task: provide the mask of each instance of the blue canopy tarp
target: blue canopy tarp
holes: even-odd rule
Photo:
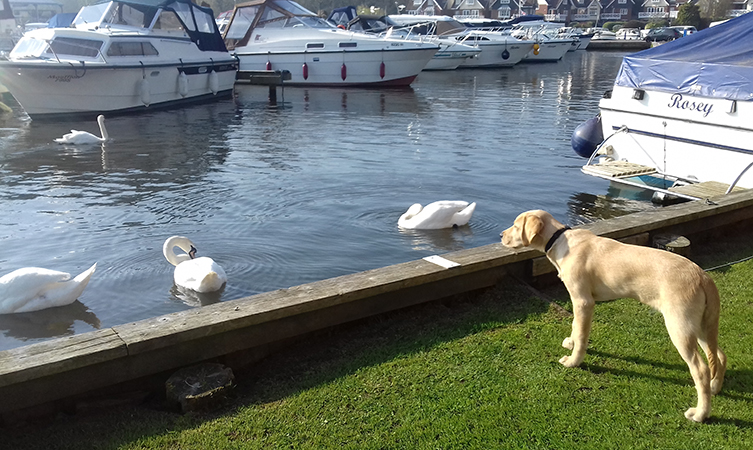
[[[753,12],[728,21],[717,26],[706,29],[664,44],[624,57],[615,84],[621,86],[680,93],[707,97],[737,100],[753,100]]]

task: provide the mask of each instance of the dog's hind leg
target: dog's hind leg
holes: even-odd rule
[[[711,380],[710,384],[711,388],[711,394],[714,395],[718,394],[721,390],[726,372],[726,366],[727,358],[723,351],[717,347],[716,350],[716,365],[715,370],[711,374]],[[699,344],[704,351],[707,357],[707,360],[711,361],[711,350],[708,344],[704,340],[699,340]]]
[[[696,408],[689,408],[685,413],[685,417],[690,420],[697,422],[701,422],[709,416],[710,412],[711,389],[710,386],[710,372],[698,350],[698,345],[696,337],[683,327],[687,324],[685,318],[674,315],[665,315],[665,323],[671,339],[681,356],[688,366],[696,388],[698,399]]]
[[[567,367],[576,367],[582,363],[586,352],[592,323],[595,301],[589,295],[582,295],[571,293],[571,298],[573,306],[573,319],[571,335],[563,341],[562,345],[566,348],[572,350],[572,354],[561,358],[559,362]]]

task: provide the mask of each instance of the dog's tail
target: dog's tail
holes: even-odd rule
[[[717,378],[719,369],[718,340],[720,305],[720,297],[716,286],[713,280],[709,277],[705,276],[702,281],[702,285],[706,298],[706,303],[704,313],[702,318],[703,328],[705,331],[705,342],[707,346],[706,351],[711,377],[713,379]]]

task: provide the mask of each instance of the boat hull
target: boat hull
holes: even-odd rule
[[[409,86],[438,50],[438,46],[428,46],[415,48],[355,51],[271,51],[262,46],[248,46],[243,48],[238,48],[235,53],[239,60],[239,72],[266,70],[288,70],[292,78],[284,84],[291,85],[354,86],[372,85],[377,86]]]
[[[494,41],[478,41],[478,48],[481,49],[481,53],[475,57],[466,60],[458,67],[463,68],[483,68],[510,67],[520,62],[533,47],[533,42],[521,42],[516,40],[516,42]]]
[[[539,43],[538,53],[533,49],[526,55],[524,60],[527,62],[555,62],[560,60],[568,52],[572,45],[572,40],[558,41],[544,41]]]
[[[753,188],[753,169],[741,174],[746,167],[753,162],[753,108],[751,102],[735,101],[719,98],[707,98],[677,93],[633,89],[629,87],[614,86],[610,98],[603,98],[600,102],[601,118],[605,142],[601,149],[611,158],[656,168],[657,172],[675,179],[703,182],[714,181],[731,184],[740,176],[737,187]]]
[[[232,91],[237,71],[236,60],[218,58],[204,62],[166,65],[122,66],[92,63],[22,62],[0,62],[0,80],[32,119],[73,115],[85,116],[103,113],[117,113],[141,109],[172,106],[189,102],[205,101],[217,98],[226,98]],[[179,77],[184,78],[184,82],[179,81]]]

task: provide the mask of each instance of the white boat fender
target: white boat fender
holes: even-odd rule
[[[212,93],[216,95],[218,93],[219,89],[219,83],[218,74],[216,70],[210,69],[210,72],[208,78],[209,84],[209,88]]]
[[[144,76],[140,82],[140,87],[139,85],[140,93],[140,97],[142,102],[145,106],[149,106],[151,102],[150,95],[150,86],[148,81]]]
[[[186,97],[188,94],[188,79],[187,75],[183,72],[181,71],[178,77],[178,91],[179,93],[182,97]]]

